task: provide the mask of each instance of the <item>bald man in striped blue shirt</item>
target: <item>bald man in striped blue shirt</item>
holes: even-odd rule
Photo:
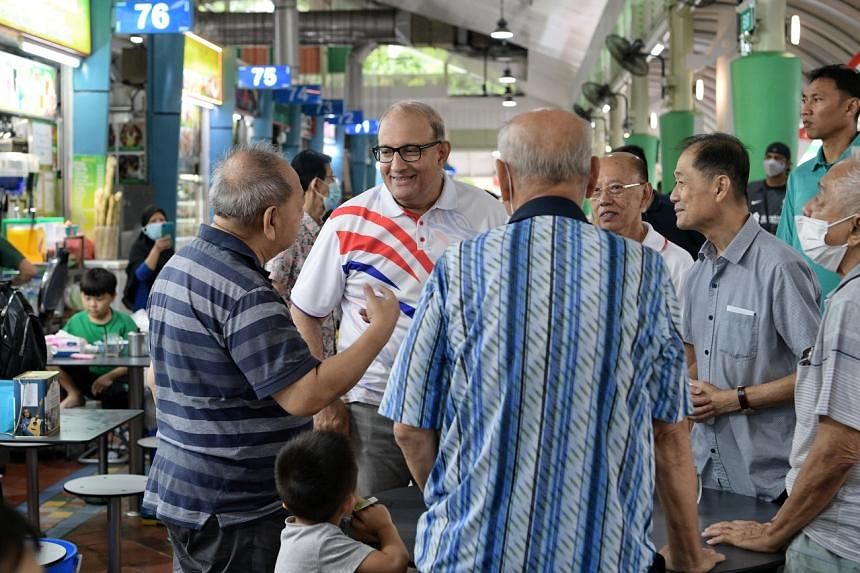
[[[408,335],[397,358],[379,412],[395,422],[395,435],[428,507],[418,526],[414,560],[420,571],[513,571],[642,572],[663,571],[666,564],[650,539],[655,484],[668,519],[669,546],[662,552],[672,570],[705,572],[724,557],[702,546],[697,532],[696,482],[685,416],[692,410],[686,384],[684,350],[677,327],[679,312],[668,271],[657,252],[589,225],[580,208],[587,191],[593,190],[600,165],[591,155],[590,128],[576,116],[559,110],[538,110],[518,116],[500,130],[497,169],[504,202],[512,214],[509,224],[447,249],[426,285]]]

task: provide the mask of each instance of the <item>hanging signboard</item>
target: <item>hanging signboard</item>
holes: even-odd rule
[[[344,126],[344,133],[347,135],[364,135],[377,134],[379,129],[379,121],[374,119],[364,120],[363,122],[354,124],[348,124]]]
[[[190,32],[185,32],[185,38],[183,68],[183,98],[212,105],[219,105],[223,102],[222,79],[222,48]]]
[[[320,85],[297,85],[274,91],[274,100],[279,103],[284,104],[320,104],[322,91]]]
[[[188,31],[193,28],[194,10],[191,0],[148,1],[131,0],[127,1],[116,1],[115,6],[115,32],[119,34],[144,34],[177,33]]]
[[[348,125],[361,124],[363,121],[363,112],[360,110],[350,110],[333,118],[327,118],[326,121],[337,125]]]
[[[58,101],[57,80],[57,71],[54,67],[16,56],[0,51],[0,110],[18,115],[55,119]]]
[[[237,87],[247,89],[281,89],[288,88],[291,83],[291,74],[290,67],[285,65],[279,66],[240,66],[237,70]]]
[[[316,104],[309,104],[303,105],[302,112],[306,115],[314,117],[322,116],[329,117],[337,116],[343,114],[344,108],[344,100],[340,99],[322,99],[320,103]]]
[[[0,26],[12,29],[63,47],[83,55],[91,54],[90,0],[40,0],[35,3],[31,0],[0,0]]]

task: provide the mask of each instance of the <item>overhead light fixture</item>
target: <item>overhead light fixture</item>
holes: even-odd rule
[[[505,96],[502,102],[502,107],[516,107],[517,103],[513,96],[513,94],[510,85],[505,90]]]
[[[657,42],[653,47],[650,52],[650,55],[656,57],[660,56],[660,54],[664,51],[665,47],[663,43],[659,42]]]
[[[696,80],[695,87],[695,96],[698,101],[702,101],[704,98],[704,80],[700,78]]]
[[[630,133],[629,131],[625,131],[623,134],[623,137],[626,139],[630,138]]]
[[[608,144],[605,147],[605,152],[607,153],[611,153],[612,151],[612,146]]]
[[[649,124],[651,129],[656,130],[658,127],[658,118],[656,112],[650,112],[649,119]]]
[[[143,42],[143,37],[138,35],[133,35],[129,36],[129,41],[133,44],[142,44]]]
[[[799,45],[801,28],[800,27],[800,19],[799,15],[791,15],[790,24],[790,40],[791,44],[795,45]]]
[[[497,22],[496,29],[490,34],[491,38],[498,40],[507,40],[513,38],[513,32],[507,28],[507,22],[504,17],[504,13],[503,4],[504,0],[500,0],[500,17]]]
[[[71,54],[51,48],[39,43],[36,43],[26,39],[22,39],[20,43],[21,50],[29,54],[49,60],[57,63],[75,68],[79,67],[81,62],[80,58]]]
[[[596,123],[593,119],[591,122],[590,120],[590,127],[593,129],[597,128],[596,127]]]
[[[491,156],[495,159],[499,159],[501,156],[500,151],[498,150],[494,150],[491,152]]]
[[[603,113],[609,113],[611,110],[611,105],[608,103],[607,103],[603,105],[602,108]]]
[[[517,79],[511,73],[510,68],[505,68],[503,72],[502,76],[499,77],[499,82],[502,84],[512,84],[516,83]]]

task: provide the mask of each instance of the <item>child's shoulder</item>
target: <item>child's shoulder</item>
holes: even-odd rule
[[[123,311],[112,309],[113,316],[113,320],[117,323],[122,325],[126,327],[130,326],[132,330],[137,330],[137,325],[129,314]]]
[[[76,313],[69,318],[66,323],[64,327],[84,325],[91,322],[86,310],[81,310]]]

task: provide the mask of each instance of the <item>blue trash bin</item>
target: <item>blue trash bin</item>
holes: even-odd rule
[[[66,556],[60,561],[45,569],[45,573],[77,573],[80,565],[81,557],[75,544],[62,539],[52,538],[41,538],[40,543],[53,543],[61,546],[66,549]]]

